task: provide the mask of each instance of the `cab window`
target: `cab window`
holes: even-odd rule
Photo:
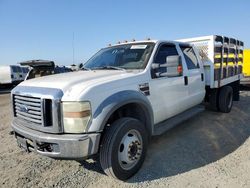
[[[18,73],[22,73],[22,71],[21,67],[17,67],[17,69]]]
[[[194,52],[193,48],[189,46],[185,47],[186,46],[182,46],[180,47],[183,53],[187,66],[188,69],[196,69],[200,68],[199,65],[198,60]]]
[[[18,71],[16,66],[12,66],[12,69],[13,73],[19,72]]]
[[[161,45],[154,59],[154,65],[160,64],[164,64],[166,63],[166,59],[168,56],[172,56],[179,55],[175,46],[176,45],[171,44]],[[152,68],[151,71],[152,78],[156,78],[161,77],[158,75],[160,75],[167,72],[167,68],[165,67],[161,67],[159,68]]]

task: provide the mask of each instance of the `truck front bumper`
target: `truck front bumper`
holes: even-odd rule
[[[13,119],[12,126],[17,142],[20,147],[24,149],[28,152],[35,152],[39,154],[53,158],[62,159],[73,159],[77,160],[86,158],[97,153],[100,139],[100,133],[86,134],[53,134],[45,133],[38,131],[19,125],[17,121]]]

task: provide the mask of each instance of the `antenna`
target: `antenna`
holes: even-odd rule
[[[73,55],[72,53],[73,57],[72,56],[73,59],[73,64],[75,64],[75,52],[74,39],[74,32],[73,32],[72,45],[72,51]]]

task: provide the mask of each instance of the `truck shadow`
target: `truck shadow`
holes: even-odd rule
[[[195,169],[199,168],[214,162],[230,154],[242,145],[250,136],[250,95],[245,90],[242,97],[241,95],[241,101],[235,102],[231,113],[227,114],[209,111],[205,111],[183,123],[162,135],[157,137],[153,137],[149,146],[146,159],[142,167],[137,174],[127,181],[129,183],[134,183],[155,180],[166,177],[174,176]],[[93,162],[83,161],[79,164],[89,170],[104,174],[99,163],[100,162]]]
[[[104,171],[103,171],[101,166],[100,163],[99,163],[97,158],[93,159],[95,160],[89,159],[92,161],[87,160],[89,161],[82,160],[84,161],[78,161],[82,167],[91,171],[94,171],[99,173],[105,175]]]

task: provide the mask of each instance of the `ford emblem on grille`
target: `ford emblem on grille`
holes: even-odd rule
[[[27,113],[29,109],[28,108],[26,105],[21,105],[20,107],[20,111],[23,112]]]

